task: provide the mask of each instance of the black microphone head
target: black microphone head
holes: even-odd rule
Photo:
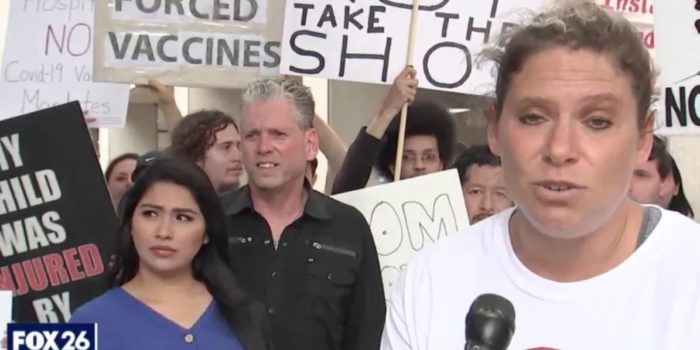
[[[483,348],[491,350],[503,350],[507,349],[515,329],[515,311],[511,302],[501,296],[493,294],[483,294],[475,299],[471,306],[466,318],[466,329],[465,329],[467,344],[477,345]]]

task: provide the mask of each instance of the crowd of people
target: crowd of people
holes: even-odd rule
[[[315,113],[315,102],[309,89],[297,80],[258,80],[245,90],[239,121],[219,110],[203,110],[181,117],[163,85],[152,83],[172,128],[171,145],[166,150],[116,156],[105,170],[105,179],[119,219],[117,254],[110,273],[112,289],[77,309],[69,322],[99,324],[99,347],[104,350],[129,348],[140,349],[424,350],[464,348],[464,319],[471,302],[482,293],[495,293],[507,297],[516,308],[517,325],[511,349],[688,349],[700,347],[700,227],[692,220],[694,213],[684,193],[681,172],[662,138],[653,134],[654,116],[651,111],[654,72],[651,59],[628,20],[607,12],[590,1],[562,1],[505,34],[483,54],[498,66],[494,95],[486,111],[488,144],[471,144],[459,153],[454,118],[443,106],[419,97],[415,68],[408,66],[397,76],[379,109],[348,147]],[[405,179],[457,168],[470,226],[422,251],[412,260],[389,295],[385,295],[375,242],[367,222],[358,210],[328,196],[394,180],[401,108],[408,103],[400,179]],[[314,190],[318,151],[327,155],[334,180],[329,194]]]

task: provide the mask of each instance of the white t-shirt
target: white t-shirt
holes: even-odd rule
[[[605,274],[581,282],[561,283],[545,279],[528,270],[515,255],[508,235],[508,221],[515,209],[508,209],[461,232],[441,240],[415,257],[392,291],[381,350],[456,350],[465,348],[465,317],[473,300],[483,293],[495,293],[512,301],[516,312],[516,327],[509,349],[519,350],[532,349],[597,350],[644,349],[665,350],[700,349],[700,225],[677,213],[663,210],[660,221],[650,236],[626,261]]]

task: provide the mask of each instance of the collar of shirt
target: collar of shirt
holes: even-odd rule
[[[247,209],[253,210],[253,205],[249,185],[245,185],[236,191],[225,195],[222,199],[226,215],[235,215]],[[308,194],[308,198],[305,205],[303,212],[305,216],[309,216],[321,220],[329,220],[331,217],[323,202],[323,195],[312,189],[308,181],[304,181],[304,187]]]

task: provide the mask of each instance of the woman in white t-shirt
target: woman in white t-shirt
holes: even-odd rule
[[[485,293],[496,293],[511,301],[515,309],[515,330],[509,349],[700,349],[700,227],[688,218],[655,206],[641,206],[628,198],[627,193],[635,165],[645,162],[651,149],[654,123],[651,108],[654,75],[651,60],[631,24],[620,16],[608,13],[591,1],[557,1],[554,7],[506,34],[489,54],[498,66],[494,107],[488,122],[488,142],[493,152],[501,156],[506,189],[516,206],[443,240],[414,258],[392,292],[381,349],[447,350],[465,348],[465,317],[474,298]]]

